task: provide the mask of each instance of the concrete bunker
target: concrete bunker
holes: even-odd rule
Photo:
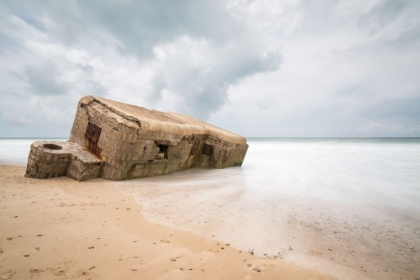
[[[69,140],[65,142],[51,141],[41,141],[33,143],[29,155],[26,176],[34,178],[47,178],[61,176],[67,176],[79,180],[101,177],[112,180],[121,180],[158,175],[168,174],[174,171],[197,167],[225,168],[232,166],[240,166],[244,160],[248,147],[246,138],[190,117],[175,113],[167,113],[151,110],[98,97],[87,96],[82,98],[79,102]]]

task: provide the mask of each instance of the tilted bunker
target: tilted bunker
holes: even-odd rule
[[[224,168],[234,166],[241,166],[248,148],[246,138],[193,118],[175,113],[167,113],[151,110],[98,97],[86,96],[79,101],[70,137],[67,142],[55,141],[37,141],[31,145],[26,172],[26,177],[37,178],[48,178],[60,176],[67,176],[80,181],[100,177],[112,180],[120,180],[159,175],[168,174],[174,171],[197,167]]]

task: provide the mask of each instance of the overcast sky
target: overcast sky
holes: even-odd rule
[[[84,95],[96,95],[157,110],[178,112],[192,116],[245,136],[420,136],[420,1],[379,0],[249,1],[243,0],[223,1],[159,1],[110,0],[70,1],[37,1],[1,0],[0,5],[0,137],[68,137],[78,101]]]

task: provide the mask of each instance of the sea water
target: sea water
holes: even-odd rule
[[[420,166],[420,138],[248,138],[249,149],[242,167],[218,170],[210,169],[193,169],[162,176],[117,183],[119,190],[134,197],[143,207],[145,216],[149,221],[189,231],[227,243],[245,252],[250,251],[262,257],[287,259],[309,268],[333,274],[342,279],[361,279],[365,276],[376,279],[409,279],[420,276]]]
[[[287,259],[304,266],[333,274],[341,279],[361,279],[366,276],[377,279],[411,279],[420,275],[420,167],[420,138],[248,138],[249,149],[242,167],[237,167],[218,170],[212,169],[193,169],[174,173],[170,175],[138,179],[121,182],[108,182],[124,193],[133,196],[143,207],[143,213],[149,221],[188,231],[227,243],[245,252],[250,251],[262,257]],[[3,139],[0,143],[0,164],[25,164],[32,139],[19,140]]]
[[[0,138],[0,165],[14,165],[21,166],[26,165],[28,158],[29,153],[31,144],[36,141],[46,140],[51,141],[66,141],[66,139],[62,138],[47,139],[31,138],[20,138],[16,139],[10,138]]]

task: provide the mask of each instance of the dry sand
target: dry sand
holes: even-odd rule
[[[30,179],[23,176],[26,167],[0,166],[0,279],[237,279],[335,279],[331,276],[302,268],[280,259],[264,259],[243,251],[238,251],[231,246],[184,231],[150,223],[145,220],[141,213],[141,206],[130,197],[122,194],[107,181],[100,178],[81,183],[65,177],[44,180]],[[258,268],[260,272],[254,271],[253,268]]]

